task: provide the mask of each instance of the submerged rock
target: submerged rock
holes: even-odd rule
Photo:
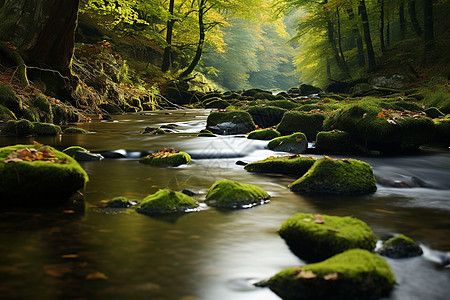
[[[303,176],[309,169],[313,165],[316,160],[311,157],[304,157],[297,155],[291,155],[293,156],[275,157],[271,157],[245,165],[244,169],[250,172],[269,173],[273,173],[282,174]]]
[[[248,139],[267,140],[271,140],[275,138],[280,136],[280,134],[278,131],[271,129],[263,129],[259,130],[251,131],[247,137]]]
[[[378,251],[379,254],[385,256],[392,258],[405,258],[419,256],[423,254],[421,247],[410,238],[403,235],[398,235],[386,241],[383,245]]]
[[[135,204],[136,203],[129,200],[128,199],[128,198],[121,196],[120,197],[116,197],[110,200],[106,205],[107,208],[127,208]]]
[[[144,214],[159,214],[180,213],[195,209],[199,206],[197,202],[192,198],[184,193],[172,191],[167,189],[161,189],[159,191],[144,198],[136,210],[138,212]]]
[[[236,182],[228,180],[221,180],[223,181],[218,181],[213,184],[208,191],[205,201],[208,205],[223,208],[243,208],[250,207],[261,204],[267,201],[271,197],[263,189],[255,185]]]
[[[166,166],[175,167],[179,166],[183,164],[187,164],[192,160],[189,154],[185,152],[179,151],[172,149],[162,148],[164,149],[156,153],[150,154],[144,157],[139,160],[140,163],[147,164],[155,166]]]
[[[377,255],[361,249],[353,249],[332,257],[322,262],[311,264],[301,267],[295,267],[284,270],[274,276],[267,282],[270,289],[283,299],[377,299],[384,296],[388,296],[395,283],[395,276],[386,261]]]
[[[281,237],[286,241],[292,252],[302,259],[309,261],[318,261],[322,260],[349,249],[358,248],[369,250],[375,249],[376,239],[371,229],[363,221],[350,217],[342,217],[323,215],[317,215],[302,213],[298,213],[285,221],[280,228],[278,232]]]
[[[17,145],[0,148],[0,192],[2,205],[11,206],[20,206],[24,205],[37,206],[55,205],[63,203],[78,190],[83,187],[88,180],[88,175],[74,159],[64,153],[60,152],[49,146],[35,145]]]
[[[303,133],[299,132],[287,136],[283,136],[272,139],[268,144],[268,149],[276,151],[288,152],[298,154],[304,153],[306,150],[308,145],[308,141],[306,137]]]
[[[206,129],[218,134],[230,135],[235,134],[243,134],[255,130],[255,125],[249,113],[242,111],[220,112],[211,112],[207,119],[207,125]]]
[[[345,159],[337,160],[325,157],[317,160],[307,173],[291,184],[289,187],[291,191],[299,193],[316,194],[330,194],[353,195],[357,195],[373,193],[376,191],[376,183],[371,166],[364,162],[353,159]]]

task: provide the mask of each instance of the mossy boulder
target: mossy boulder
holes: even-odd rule
[[[278,131],[271,129],[263,129],[261,130],[257,130],[250,132],[248,136],[247,137],[248,139],[265,140],[271,140],[275,138],[280,136],[280,134]]]
[[[40,120],[47,123],[52,123],[53,121],[53,115],[52,108],[51,104],[49,100],[46,96],[42,94],[38,94],[32,102],[33,106],[39,109],[40,116],[41,116]]]
[[[203,129],[204,130],[201,130],[197,136],[200,137],[216,137],[216,135],[211,132],[211,131]]]
[[[80,146],[71,146],[66,148],[65,148],[62,152],[72,157],[74,156],[76,152],[80,151],[81,152],[89,152],[88,150]]]
[[[62,131],[60,126],[52,124],[36,122],[36,123],[32,124],[34,125],[34,134],[39,135],[37,136],[48,135],[52,135],[52,136],[60,134]]]
[[[272,173],[303,176],[315,162],[315,159],[311,157],[304,157],[297,155],[291,155],[293,156],[275,157],[270,157],[262,160],[247,164],[244,169],[250,172],[267,173]]]
[[[351,135],[343,131],[333,130],[334,131],[319,132],[316,137],[316,145],[315,145],[317,153],[328,154],[346,154],[355,153],[356,151],[354,143],[353,143]]]
[[[28,136],[33,134],[34,132],[34,127],[33,123],[28,120],[24,119],[22,119],[18,121],[11,120],[5,123],[5,125],[3,129],[2,128],[2,133],[6,135],[19,136]]]
[[[308,171],[308,172],[294,182],[289,186],[290,190],[297,193],[314,194],[329,194],[352,195],[357,195],[373,193],[376,191],[376,183],[371,166],[364,162],[353,159],[342,159],[338,160],[326,157],[318,159]]]
[[[310,114],[298,111],[292,111],[285,113],[277,129],[282,135],[286,135],[291,134],[295,132],[302,132],[305,134],[309,141],[313,141],[315,138],[318,132],[323,130],[323,125],[325,118],[323,115],[315,113]]]
[[[13,90],[9,86],[1,84],[0,85],[0,105],[1,105],[7,108],[11,111],[16,115],[19,115],[21,111],[23,108],[22,100],[18,97],[16,95]]]
[[[121,196],[118,197],[116,197],[110,200],[106,205],[107,208],[127,208],[135,204],[129,200],[128,199],[128,198]]]
[[[187,164],[191,161],[191,157],[188,153],[171,149],[164,148],[164,149],[156,153],[151,154],[140,159],[139,162],[145,164],[156,166],[169,167],[175,167],[179,166],[183,164]]]
[[[262,128],[266,128],[277,125],[281,120],[284,114],[287,110],[279,107],[271,106],[251,106],[247,108],[247,111],[251,116],[255,124]]]
[[[228,180],[221,180],[223,181],[218,181],[213,184],[208,191],[205,202],[211,206],[222,208],[246,208],[265,203],[270,197],[263,189],[255,185],[236,182]]]
[[[308,96],[314,94],[318,94],[323,91],[319,88],[311,85],[305,84],[303,84],[299,86],[299,90],[298,91],[301,96]]]
[[[288,100],[275,100],[270,102],[270,106],[272,106],[288,110],[291,110],[296,108],[299,106],[298,104]]]
[[[381,257],[366,250],[358,249],[353,249],[332,257],[322,262],[311,264],[301,267],[297,267],[289,268],[281,272],[270,278],[268,285],[270,289],[283,299],[289,300],[295,299],[377,299],[388,295],[395,285],[395,276],[386,261]]]
[[[83,128],[77,127],[67,127],[69,128],[65,128],[63,132],[65,134],[85,134],[89,133],[89,131]]]
[[[378,250],[378,254],[392,258],[405,258],[419,256],[423,254],[423,251],[419,245],[415,241],[410,238],[403,235],[397,235],[383,243],[382,247]]]
[[[191,210],[195,210],[199,206],[197,202],[192,198],[184,193],[172,191],[167,189],[161,189],[161,190],[144,198],[137,208],[136,211],[143,214],[163,214],[178,213],[187,212]]]
[[[211,112],[207,119],[207,125],[206,129],[211,131],[216,134],[223,134],[227,135],[236,134],[242,134],[250,132],[256,129],[255,124],[252,119],[249,113],[244,111],[228,111],[224,112],[220,111],[218,112]]]
[[[208,99],[207,100],[203,102],[204,107],[207,108],[212,109],[210,108],[220,109],[224,109],[230,105],[230,103],[220,98],[216,97]]]
[[[7,206],[21,206],[25,205],[36,206],[42,206],[60,204],[64,202],[78,190],[84,187],[88,179],[88,175],[74,159],[64,153],[60,152],[49,146],[35,145],[17,145],[0,148],[0,192],[2,205]]]
[[[349,133],[356,142],[370,150],[379,151],[383,153],[399,153],[416,149],[421,145],[430,141],[434,137],[435,131],[433,122],[430,118],[411,115],[404,115],[400,112],[385,110],[377,107],[361,105],[352,105],[339,110],[325,122],[324,126],[325,130],[331,130],[338,129]]]
[[[280,228],[278,232],[290,248],[292,252],[302,259],[309,261],[319,261],[325,259],[349,249],[358,248],[365,249],[370,251],[374,249],[377,240],[369,226],[361,220],[350,217],[342,217],[323,215],[316,215],[304,213],[297,213],[285,221]]]
[[[268,148],[271,150],[276,151],[288,152],[298,154],[304,153],[306,150],[308,145],[308,141],[304,133],[298,132],[287,136],[283,136],[272,139],[268,144]]]

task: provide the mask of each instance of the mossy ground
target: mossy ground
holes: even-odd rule
[[[280,136],[280,134],[278,131],[271,129],[263,129],[259,130],[256,130],[249,133],[247,137],[248,139],[267,140],[271,140],[275,138]]]
[[[41,160],[12,162],[4,163],[9,154],[14,151],[27,148],[40,149],[42,145],[16,145],[0,148],[0,192],[2,205],[20,205],[43,206],[53,204],[63,203],[80,188],[83,188],[88,180],[88,175],[74,159],[65,154],[50,147],[49,148],[59,161],[63,161],[66,163],[49,163]]]
[[[270,157],[263,160],[247,164],[244,169],[250,172],[267,173],[273,173],[282,174],[303,176],[315,162],[315,159],[311,157],[304,157],[296,155],[280,157]]]
[[[372,231],[363,221],[350,217],[342,217],[301,213],[297,213],[284,222],[278,231],[280,235],[286,242],[294,254],[307,261],[319,261],[325,259],[349,249],[358,248],[366,249],[370,251],[374,249],[376,240]]]
[[[308,142],[307,137],[302,132],[298,132],[290,135],[278,137],[273,139],[268,143],[268,147],[270,150],[287,152],[299,154],[303,153],[307,150]]]
[[[157,192],[144,198],[136,210],[140,213],[147,214],[164,214],[185,212],[189,210],[196,209],[199,205],[194,199],[187,195],[180,192],[177,192],[165,189],[162,189]]]
[[[325,157],[317,160],[307,173],[291,184],[289,187],[291,191],[299,193],[314,194],[330,194],[353,195],[369,194],[376,191],[376,183],[371,166],[364,162],[353,159],[349,159],[335,160],[328,157]]]
[[[268,284],[271,290],[278,294],[282,299],[376,299],[388,295],[393,288],[395,283],[395,276],[386,261],[377,255],[361,249],[353,249],[337,255],[322,262],[308,265],[299,268],[297,267],[287,269],[277,274],[270,279]]]
[[[192,160],[189,154],[185,152],[166,149],[163,149],[162,151],[155,153],[149,155],[140,159],[139,162],[145,164],[156,166],[168,166],[175,167],[179,166],[183,164],[187,164]]]
[[[244,208],[256,205],[261,204],[271,197],[261,188],[255,185],[236,182],[228,180],[221,180],[223,181],[218,181],[213,184],[208,191],[205,201],[208,205],[223,208]]]

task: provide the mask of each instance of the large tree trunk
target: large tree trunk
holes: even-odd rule
[[[434,32],[434,27],[433,29],[434,24],[433,19],[433,0],[425,0],[424,3],[424,36],[425,52],[427,52],[433,49],[435,45]]]
[[[410,0],[408,4],[408,10],[410,17],[411,22],[414,30],[418,36],[422,36],[423,32],[418,20],[416,10],[416,1],[414,0]]]
[[[359,5],[359,13],[361,17],[362,24],[364,35],[364,42],[365,40],[367,54],[369,71],[371,72],[375,71],[376,67],[374,50],[373,49],[372,40],[370,35],[370,31],[368,17],[365,2],[365,0],[360,0]]]
[[[174,12],[174,4],[175,0],[170,0],[169,7],[169,13],[171,17],[170,18],[167,22],[166,35],[166,41],[168,45],[168,46],[165,47],[163,56],[163,60],[161,68],[162,71],[165,72],[169,70],[171,65],[171,50],[172,42],[173,28],[175,21],[174,16],[173,18]]]
[[[401,40],[405,39],[407,30],[406,21],[404,13],[404,2],[402,1],[399,7],[399,12],[398,10],[399,16],[400,34],[400,38]]]
[[[380,47],[382,52],[385,53],[386,50],[384,38],[384,0],[378,0],[378,3],[380,7],[380,26],[379,30],[380,36]]]
[[[199,15],[198,19],[199,25],[199,40],[197,45],[197,49],[194,57],[191,63],[186,70],[184,70],[180,76],[181,78],[186,77],[191,73],[192,73],[200,61],[200,60],[202,53],[205,40],[205,25],[203,19],[207,0],[200,0],[199,3],[199,9],[198,13]]]
[[[0,40],[11,43],[18,51],[24,59],[25,63],[29,66],[51,69],[58,72],[63,76],[71,78],[70,66],[74,48],[74,35],[77,23],[79,0],[6,0],[0,10]]]

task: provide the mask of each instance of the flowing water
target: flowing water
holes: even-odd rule
[[[290,192],[287,186],[297,178],[287,176],[247,173],[236,161],[250,162],[279,154],[265,149],[267,142],[248,140],[241,136],[198,137],[194,134],[204,128],[209,110],[180,110],[116,116],[113,121],[98,121],[77,124],[93,133],[43,138],[37,140],[60,149],[73,145],[80,145],[94,152],[119,149],[127,158],[80,163],[91,177],[83,196],[78,195],[68,207],[33,211],[11,210],[0,212],[0,299],[140,299],[225,300],[280,299],[267,288],[255,288],[252,283],[267,278],[288,267],[305,264],[292,254],[277,232],[283,221],[297,212],[302,212],[356,217],[366,222],[382,241],[399,232],[419,241],[425,252],[424,256],[406,259],[387,259],[396,276],[397,284],[388,299],[448,299],[450,272],[441,261],[450,247],[450,152],[446,149],[429,149],[413,156],[389,157],[355,157],[371,164],[376,176],[394,181],[409,181],[415,176],[432,187],[400,188],[380,186],[375,194],[355,197],[322,196],[318,197],[302,196]],[[219,210],[202,204],[200,211],[178,216],[154,217],[138,214],[134,209],[116,210],[102,208],[105,202],[117,196],[125,196],[132,200],[138,201],[161,188],[177,190],[188,189],[196,193],[195,197],[201,204],[210,185],[221,178],[259,185],[272,196],[270,203],[249,209],[237,210]],[[188,165],[175,168],[158,168],[140,164],[136,161],[144,152],[161,150],[163,146],[188,152],[194,160]],[[172,134],[160,135],[140,135],[146,126],[158,126],[175,124]],[[33,142],[32,138],[0,137],[0,146]],[[86,208],[76,204],[84,199]]]

